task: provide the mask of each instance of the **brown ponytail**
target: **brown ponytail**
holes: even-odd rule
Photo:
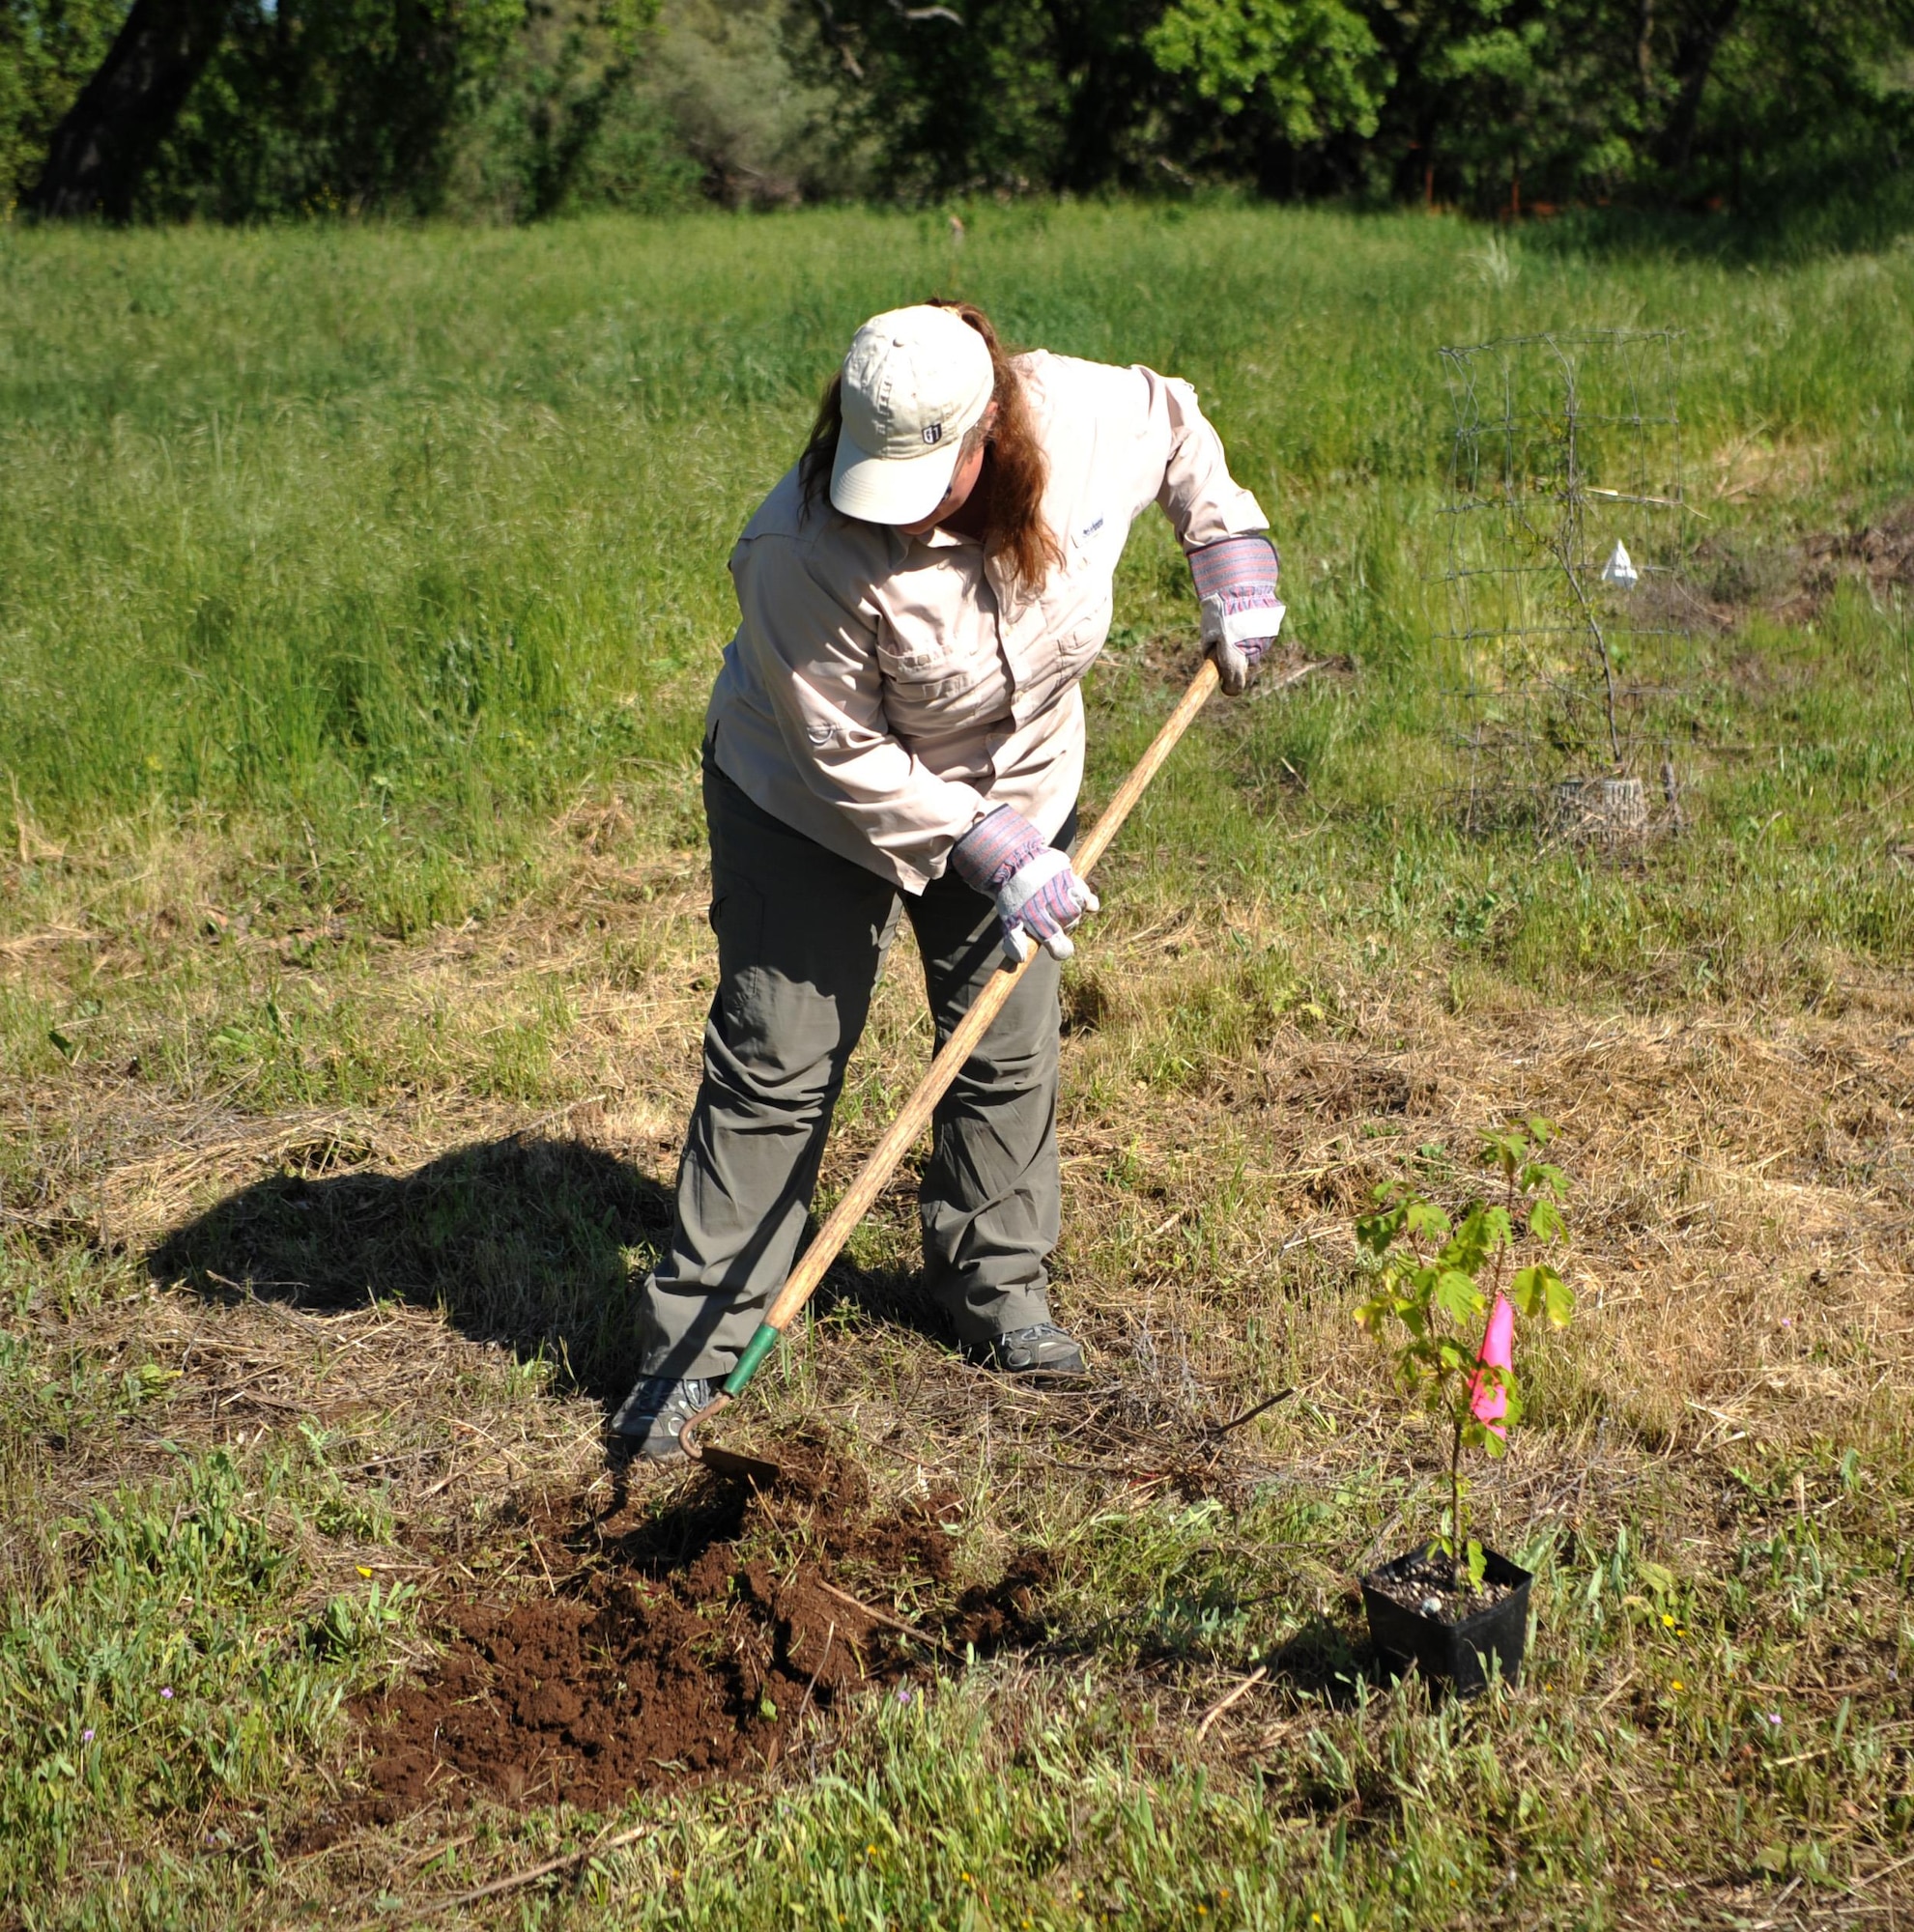
[[[985,494],[985,545],[987,552],[1006,560],[1014,585],[1025,597],[1035,595],[1063,557],[1059,545],[1043,518],[1042,499],[1047,480],[1047,461],[1035,431],[1021,381],[984,312],[971,303],[938,300],[929,304],[950,309],[982,336],[990,354],[997,416],[989,435],[985,468],[977,489]],[[799,466],[801,491],[807,507],[814,509],[827,499],[829,480],[842,423],[841,373],[833,372]]]

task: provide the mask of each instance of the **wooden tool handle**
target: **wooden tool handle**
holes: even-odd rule
[[[930,1121],[937,1104],[1009,999],[1036,953],[1034,945],[1022,963],[997,972],[933,1060],[926,1075],[870,1156],[768,1308],[754,1346],[767,1329],[781,1332],[805,1304],[899,1164]],[[1219,672],[1214,660],[1208,658],[1144,754],[1117,790],[1072,862],[1078,876],[1086,875],[1101,858],[1143,791],[1216,687]]]

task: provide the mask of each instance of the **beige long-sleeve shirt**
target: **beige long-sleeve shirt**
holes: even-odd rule
[[[803,503],[795,468],[781,480],[745,529],[729,561],[743,619],[726,652],[706,720],[718,765],[760,807],[822,844],[914,893],[943,872],[953,844],[990,810],[1009,804],[1053,837],[1073,806],[1082,777],[1085,732],[1079,683],[1108,637],[1114,572],[1132,522],[1153,499],[1163,508],[1186,551],[1268,527],[1256,499],[1231,479],[1220,440],[1187,384],[1140,367],[1119,368],[1036,352],[1017,361],[1049,471],[1043,510],[1065,556],[1034,597],[1020,596],[977,542],[938,530],[918,539]]]

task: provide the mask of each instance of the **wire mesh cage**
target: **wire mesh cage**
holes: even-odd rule
[[[1441,352],[1454,420],[1445,492],[1444,647],[1461,765],[1456,803],[1471,831],[1531,826],[1548,838],[1620,847],[1681,824],[1674,747],[1691,650],[1684,565],[1693,544],[1685,494],[1678,393],[1680,332],[1664,329],[1516,336]]]

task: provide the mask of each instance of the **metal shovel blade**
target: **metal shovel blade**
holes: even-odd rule
[[[702,1466],[723,1478],[741,1481],[757,1490],[769,1490],[781,1475],[779,1464],[722,1447],[699,1447],[694,1459]]]
[[[710,1402],[688,1418],[679,1432],[679,1444],[687,1458],[722,1477],[745,1482],[755,1489],[766,1490],[774,1485],[782,1472],[776,1463],[719,1447],[705,1445],[698,1438],[700,1428],[730,1403],[731,1395],[722,1389]]]

